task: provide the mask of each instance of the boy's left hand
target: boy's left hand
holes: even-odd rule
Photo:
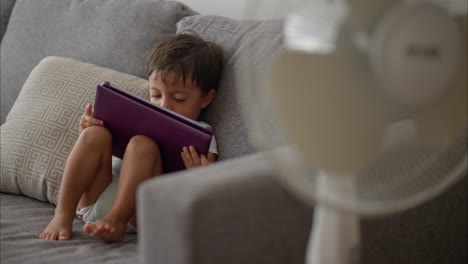
[[[181,156],[184,163],[187,169],[189,169],[201,166],[207,165],[214,162],[216,159],[216,154],[209,152],[207,156],[203,155],[199,155],[196,150],[193,146],[188,146],[190,147],[184,147],[182,153],[181,151]]]

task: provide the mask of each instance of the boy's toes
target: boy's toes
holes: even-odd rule
[[[95,236],[99,235],[102,231],[102,228],[104,227],[100,226],[94,226],[92,232],[90,234],[94,236]]]
[[[92,233],[91,234],[91,235],[96,236],[101,236],[107,232],[106,229],[105,225],[100,225],[96,227],[95,227]]]
[[[44,239],[46,240],[50,240],[51,234],[49,233],[45,233],[43,236]]]
[[[58,235],[58,233],[54,233],[51,235],[51,239],[49,240],[58,240],[59,233]]]
[[[70,234],[66,232],[61,232],[58,237],[58,240],[62,240],[61,241],[65,240],[69,240],[70,238]]]
[[[104,229],[107,233],[112,233],[116,230],[114,228],[108,225],[106,225],[105,224]]]
[[[92,224],[85,224],[83,228],[83,231],[89,234],[92,234],[95,230],[94,225]]]
[[[45,233],[44,235],[43,233],[42,239],[47,240],[57,240],[58,235],[55,233]]]

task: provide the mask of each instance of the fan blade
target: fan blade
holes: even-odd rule
[[[271,76],[271,99],[278,116],[280,125],[289,139],[303,155],[305,160],[315,167],[334,173],[341,174],[358,170],[374,156],[379,147],[389,115],[384,97],[379,89],[373,89],[376,85],[372,77],[366,57],[359,53],[354,49],[337,50],[329,54],[316,54],[300,52],[284,51],[272,65]]]
[[[359,26],[359,28],[369,34],[374,30],[374,26],[377,21],[383,14],[387,9],[397,5],[397,4],[403,2],[400,0],[375,0],[371,1],[365,0],[348,0],[348,5],[349,4],[354,22]]]
[[[468,76],[467,61],[467,16],[456,19],[461,29],[462,51],[462,55],[460,68],[460,72],[457,76],[451,88],[439,100],[427,105],[415,112],[413,117],[418,127],[420,133],[425,143],[438,147],[444,146],[460,133],[460,131],[468,125],[468,85],[467,80]]]

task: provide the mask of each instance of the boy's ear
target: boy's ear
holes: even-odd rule
[[[203,100],[202,105],[202,109],[206,108],[213,100],[214,99],[216,95],[216,91],[215,89],[211,89],[208,93],[205,94]]]

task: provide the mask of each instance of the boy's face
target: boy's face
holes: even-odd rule
[[[191,77],[187,78],[188,81],[184,84],[182,76],[175,81],[176,74],[170,71],[166,76],[166,82],[163,82],[161,76],[156,73],[156,71],[153,71],[149,78],[149,84],[150,98],[151,102],[182,115],[193,120],[197,120],[202,109],[209,105],[214,98],[216,93],[214,89],[211,89],[209,93],[204,93],[201,87],[190,81]]]

